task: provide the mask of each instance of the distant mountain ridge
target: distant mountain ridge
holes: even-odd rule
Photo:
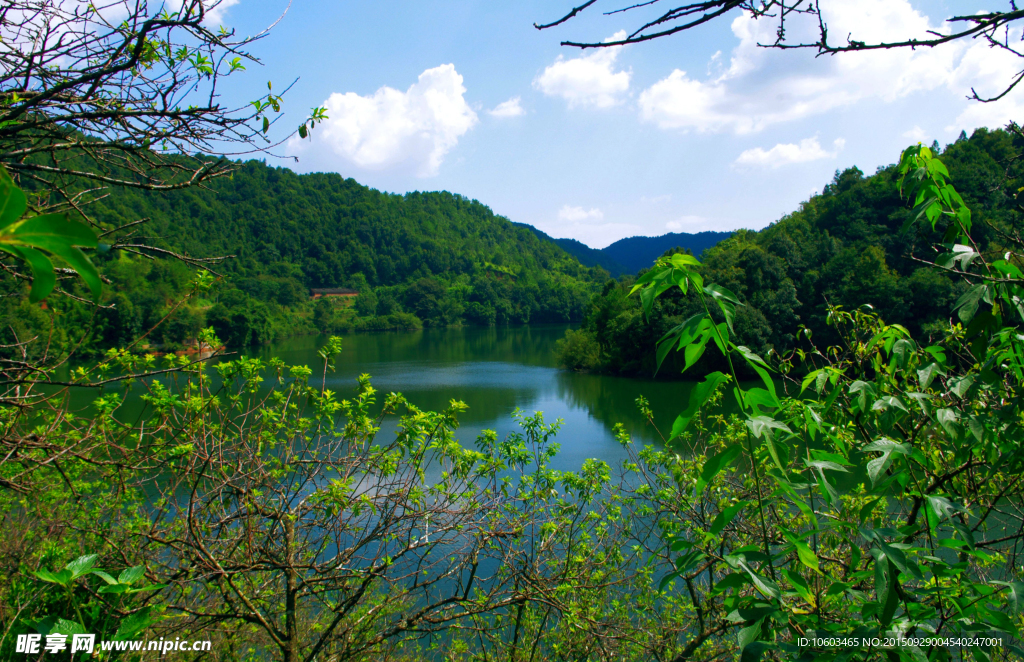
[[[604,255],[624,267],[627,273],[636,273],[642,269],[651,267],[656,259],[669,249],[680,247],[689,249],[694,256],[699,256],[705,250],[732,236],[733,232],[704,231],[697,233],[670,233],[656,237],[638,236],[621,239],[601,250]]]
[[[513,222],[512,224],[529,230],[542,240],[552,242],[566,252],[575,257],[583,265],[588,267],[599,266],[607,270],[611,275],[616,277],[628,272],[626,268],[605,254],[603,250],[592,248],[575,239],[567,238],[554,238],[528,224]]]
[[[732,232],[705,231],[697,233],[670,233],[656,237],[638,236],[621,239],[602,249],[594,249],[574,239],[564,238],[554,238],[530,225],[522,223],[513,224],[530,230],[543,240],[550,241],[578,259],[580,263],[588,267],[600,266],[608,271],[615,277],[625,274],[634,274],[642,269],[650,267],[665,251],[678,247],[689,249],[697,257],[705,250],[732,236]]]

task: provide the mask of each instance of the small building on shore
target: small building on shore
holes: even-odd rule
[[[309,290],[311,291],[311,295],[314,300],[323,297],[328,297],[353,298],[358,296],[358,291],[350,288],[316,288]]]

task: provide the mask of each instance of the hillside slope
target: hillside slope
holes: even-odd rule
[[[553,243],[578,259],[581,264],[589,267],[598,266],[606,270],[613,276],[617,277],[630,271],[607,255],[604,249],[594,249],[577,240],[568,238],[553,238],[542,231],[530,225],[522,223],[513,223],[513,225],[527,229],[531,231],[543,240]]]
[[[899,196],[896,166],[887,166],[868,177],[855,167],[837,173],[833,181],[796,211],[758,232],[740,231],[702,254],[704,281],[723,285],[738,295],[745,305],[738,308],[734,324],[741,343],[764,355],[770,350],[785,351],[794,347],[800,324],[810,329],[819,347],[835,339],[825,317],[829,303],[851,311],[867,303],[889,323],[899,323],[924,342],[930,334],[949,325],[952,307],[966,286],[916,259],[934,258],[945,226],[935,232],[920,222],[903,234],[900,230],[911,214],[906,201]],[[583,326],[584,335],[575,338],[564,358],[567,365],[627,373],[653,372],[656,341],[668,330],[697,311],[698,302],[675,291],[660,298],[650,321],[642,317],[636,297],[627,297],[631,277],[596,298]],[[981,130],[948,146],[940,155],[952,177],[952,181],[972,211],[977,242],[990,256],[1003,255],[1001,236],[1020,236],[1024,223],[1015,194],[1024,179],[1024,166],[1014,158],[1021,148],[1007,132]],[[695,375],[710,366],[695,367]]]
[[[216,179],[207,187],[157,193],[121,188],[87,208],[91,216],[109,229],[143,218],[151,219],[137,230],[136,241],[197,257],[235,256],[213,267],[225,277],[210,293],[180,306],[150,339],[171,347],[186,343],[208,324],[231,344],[261,343],[292,334],[358,328],[379,329],[458,324],[500,324],[581,320],[588,300],[607,276],[601,269],[587,267],[555,245],[495,214],[483,204],[448,192],[396,194],[381,193],[335,174],[299,174],[253,161],[240,164],[232,177]],[[92,327],[97,348],[127,343],[168,314],[174,304],[189,288],[191,270],[170,259],[149,260],[122,250],[94,256],[100,271],[112,281],[104,296],[115,307],[101,311]],[[87,313],[71,302],[53,300],[49,305],[67,308],[60,320],[68,334],[87,325]],[[310,288],[343,288],[359,291],[354,306],[340,300],[312,303]],[[39,318],[38,312],[7,310],[4,316],[11,320]]]

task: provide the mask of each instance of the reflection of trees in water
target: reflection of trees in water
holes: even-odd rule
[[[520,386],[511,386],[507,388],[483,388],[467,386],[461,387],[447,386],[441,389],[401,389],[402,394],[419,408],[430,411],[442,410],[453,400],[460,400],[469,406],[468,410],[459,415],[460,425],[484,424],[491,425],[496,421],[507,424],[511,410],[517,407],[526,410],[530,409],[539,397],[539,389]]]
[[[650,402],[658,428],[667,435],[675,418],[685,407],[693,382],[659,380],[553,371],[551,383],[545,370],[543,377],[526,374],[540,366],[554,367],[554,343],[563,336],[566,325],[432,329],[413,332],[393,332],[377,334],[350,334],[344,338],[343,350],[338,362],[340,381],[333,388],[347,398],[355,386],[355,373],[370,372],[381,392],[400,391],[412,402],[427,410],[442,410],[454,399],[464,401],[470,408],[460,418],[462,425],[491,427],[506,422],[510,411],[515,407],[533,411],[538,400],[554,386],[554,393],[566,406],[586,411],[610,432],[615,423],[622,423],[637,442],[660,443],[660,438],[639,413],[634,400],[641,394]],[[487,365],[499,362],[524,366],[527,373],[510,373],[506,383],[500,379],[433,382],[394,383],[384,371],[387,364],[408,363],[425,363],[425,371],[475,365],[476,369],[487,370]],[[268,355],[279,356],[288,362],[314,364],[316,359],[311,338],[306,337],[275,345]],[[563,414],[556,411],[547,411],[552,420]],[[560,436],[567,442],[571,431],[565,429]]]
[[[636,400],[641,394],[649,401],[657,428],[667,437],[678,414],[686,407],[690,392],[696,381],[659,381],[597,374],[577,373],[563,370],[557,373],[558,396],[569,405],[585,409],[596,419],[603,423],[610,431],[615,423],[622,423],[636,442],[661,444],[661,438],[647,423],[636,406]],[[730,396],[722,399],[722,409],[727,413],[735,412],[736,407]]]
[[[539,326],[433,329],[409,332],[374,334],[350,334],[346,336],[339,364],[343,365],[347,361],[361,363],[408,360],[427,360],[433,362],[452,362],[507,361],[529,365],[554,366],[554,343],[565,333],[566,325]],[[308,339],[303,346],[308,347]],[[286,344],[279,349],[287,349]]]
[[[693,382],[660,382],[630,378],[560,371],[557,375],[558,396],[573,406],[585,409],[610,430],[617,423],[622,423],[635,441],[650,443],[660,443],[660,437],[646,422],[636,406],[636,400],[641,394],[647,398],[655,415],[655,423],[662,432],[667,435],[677,414],[683,409]]]

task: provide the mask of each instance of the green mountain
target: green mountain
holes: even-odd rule
[[[234,256],[211,267],[224,277],[221,282],[174,309],[174,305],[189,289],[194,270],[169,258],[147,259],[153,250],[115,251],[93,256],[101,272],[111,281],[104,294],[106,305],[96,316],[79,304],[51,296],[50,307],[59,309],[61,332],[69,339],[84,328],[93,331],[88,342],[98,348],[127,344],[167,315],[167,320],[147,339],[172,348],[189,342],[204,326],[213,326],[223,340],[235,345],[266,342],[292,334],[357,329],[415,328],[421,325],[490,324],[579,321],[589,301],[608,274],[599,268],[587,267],[553,243],[493,213],[482,203],[448,192],[396,194],[382,193],[335,174],[300,174],[252,161],[240,164],[232,176],[215,180],[206,187],[156,193],[122,188],[88,207],[89,215],[107,229],[148,217],[129,243],[153,246],[195,257]],[[6,309],[3,316],[27,332],[48,324],[37,306],[35,310]],[[311,300],[310,288],[351,288],[360,294],[354,299]]]
[[[888,166],[867,177],[856,167],[837,173],[831,183],[792,213],[759,232],[741,231],[702,253],[704,281],[726,286],[746,304],[736,310],[735,326],[741,342],[763,355],[773,349],[782,353],[796,346],[796,334],[801,324],[811,330],[818,347],[834,340],[826,323],[826,306],[830,303],[851,311],[867,303],[888,322],[901,324],[920,340],[950,323],[952,307],[966,286],[918,260],[934,258],[945,226],[934,232],[924,223],[914,224],[906,234],[900,231],[910,216],[909,203],[900,197],[896,166]],[[627,297],[631,276],[615,285],[608,284],[592,305],[582,329],[563,344],[563,363],[572,367],[631,373],[653,373],[656,340],[697,310],[695,298],[677,293],[667,294],[658,301],[650,321],[642,318],[636,298]],[[1020,237],[1024,224],[1016,196],[1024,183],[1024,167],[1017,157],[1023,146],[1008,132],[980,130],[948,146],[941,154],[955,186],[971,209],[980,247],[990,255],[1003,255],[1002,237]],[[663,372],[677,372],[681,365],[663,367]]]
[[[685,249],[698,256],[706,249],[731,236],[732,232],[705,231],[697,233],[669,233],[655,237],[637,236],[621,239],[602,249],[594,249],[574,239],[562,238],[553,238],[530,225],[516,223],[515,225],[529,229],[542,239],[556,244],[564,250],[575,257],[585,266],[600,266],[616,277],[650,267],[656,259],[668,250],[675,249]]]
[[[732,232],[703,231],[698,233],[669,233],[655,237],[637,236],[621,239],[602,249],[601,253],[614,262],[623,265],[624,273],[635,273],[642,269],[651,267],[656,259],[667,251],[678,248],[686,249],[696,256],[700,256],[703,251],[712,247],[731,236]]]
[[[525,228],[531,231],[544,241],[552,242],[578,259],[581,264],[589,267],[598,266],[606,270],[613,276],[620,276],[631,271],[617,262],[606,254],[605,249],[594,249],[577,240],[568,238],[553,238],[540,230],[530,225],[521,223],[512,223],[517,226]]]

